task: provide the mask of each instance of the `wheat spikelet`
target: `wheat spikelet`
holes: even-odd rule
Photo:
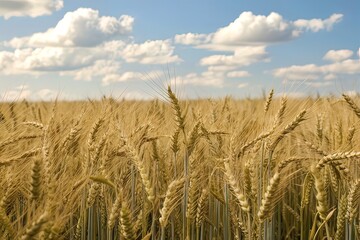
[[[349,146],[351,144],[355,133],[355,129],[356,130],[354,125],[352,125],[348,130],[348,134],[346,138],[346,142]]]
[[[351,222],[353,221],[354,217],[358,211],[358,197],[360,186],[360,180],[357,179],[355,182],[350,185],[349,193],[347,199],[348,200],[347,205],[347,209],[346,218]]]
[[[161,227],[165,228],[168,222],[168,219],[171,213],[177,206],[183,200],[179,197],[183,194],[182,193],[184,186],[185,178],[180,178],[182,179],[177,179],[173,181],[170,183],[166,192],[165,199],[162,207],[160,210],[160,216],[159,220]]]
[[[278,165],[278,172],[279,172],[291,163],[300,161],[304,161],[309,160],[309,158],[293,157],[289,158],[285,160],[282,160]]]
[[[107,139],[107,133],[105,133],[100,140],[98,144],[95,148],[94,154],[92,155],[90,160],[90,164],[87,166],[85,167],[90,167],[90,168],[94,166],[98,165],[99,160],[102,152],[105,147],[105,146]]]
[[[269,146],[269,151],[273,151],[278,144],[284,137],[295,129],[301,122],[305,120],[304,116],[306,112],[306,110],[302,110],[291,123],[286,126]]]
[[[6,233],[7,232],[10,239],[13,239],[15,235],[15,232],[12,226],[11,220],[9,218],[6,214],[4,208],[0,207],[0,227],[1,225],[4,229]],[[1,227],[0,229],[2,229]]]
[[[318,114],[317,116],[316,131],[317,136],[320,142],[322,141],[323,137],[323,119],[322,114]]]
[[[126,141],[125,150],[126,152],[129,157],[134,163],[138,170],[140,174],[140,176],[146,192],[147,194],[148,200],[151,202],[153,202],[155,198],[153,185],[148,175],[148,172],[142,161],[140,160],[138,155],[133,147],[127,142]]]
[[[134,240],[136,239],[136,235],[135,235],[133,226],[132,221],[131,215],[127,206],[127,204],[125,201],[122,205],[121,209],[120,214],[119,228],[121,233],[125,240]]]
[[[189,139],[187,145],[187,151],[189,158],[197,143],[199,136],[199,128],[201,123],[199,120],[194,126],[189,135]]]
[[[269,131],[261,134],[253,140],[249,142],[242,146],[240,150],[237,155],[237,157],[239,157],[249,148],[250,148],[260,141],[270,136],[274,131],[273,129]]]
[[[251,197],[252,197],[252,176],[253,174],[250,163],[246,162],[244,168],[244,187],[246,196]]]
[[[310,149],[316,153],[322,156],[324,156],[329,155],[324,151],[318,146],[310,142],[311,141],[304,140],[305,145]]]
[[[38,159],[37,158],[34,162],[32,169],[31,178],[32,178],[31,183],[31,187],[30,192],[31,190],[31,196],[32,200],[37,201],[39,200],[41,194],[42,180],[42,173],[41,175],[42,169],[42,161]]]
[[[285,94],[281,99],[281,102],[280,107],[278,111],[273,125],[274,127],[275,128],[282,124],[285,112],[285,111],[287,104],[287,98]]]
[[[44,224],[48,222],[48,218],[49,218],[47,213],[46,212],[40,216],[38,220],[33,223],[26,231],[26,232],[21,238],[21,240],[31,240],[35,239],[36,235],[38,235],[42,228]]]
[[[80,216],[77,223],[74,236],[74,240],[80,240],[81,238],[81,234],[83,221],[82,220],[82,216]]]
[[[247,199],[243,193],[241,191],[237,181],[234,173],[233,172],[231,165],[230,167],[230,162],[228,158],[227,157],[224,161],[225,173],[228,184],[229,182],[230,189],[231,189],[241,208],[244,212],[248,212],[250,211],[250,207]]]
[[[95,142],[96,135],[100,129],[101,126],[104,122],[104,117],[101,117],[97,119],[97,120],[93,125],[89,134],[88,139],[88,143],[87,141],[89,151],[92,151],[94,146],[93,145]]]
[[[344,94],[342,94],[342,95],[344,99],[353,111],[357,116],[358,117],[360,118],[360,109],[356,104],[348,95]]]
[[[180,149],[179,142],[179,140],[180,128],[176,128],[176,129],[172,136],[171,137],[171,149],[175,155],[177,154]]]
[[[265,103],[264,108],[264,112],[267,113],[273,97],[274,91],[274,89],[270,89],[272,90],[270,91]]]
[[[186,115],[183,115],[181,110],[179,102],[176,96],[172,91],[170,86],[168,86],[168,90],[167,91],[168,97],[169,97],[172,104],[172,106],[175,112],[175,120],[179,128],[183,131],[184,131],[185,127],[185,121],[184,116]]]
[[[4,161],[0,162],[0,167],[3,166],[8,166],[15,162],[20,161],[18,160],[29,158],[35,156],[40,153],[42,149],[40,148],[37,148],[30,150],[23,153],[22,155],[8,159]]]
[[[106,206],[104,192],[104,187],[101,187],[100,189],[99,198],[100,214],[100,222],[102,226],[106,226],[106,219],[107,217]]]
[[[311,196],[311,190],[314,184],[314,179],[311,174],[308,173],[305,178],[304,180],[302,194],[301,207],[303,208],[309,204],[310,194]]]
[[[38,130],[42,130],[44,129],[44,125],[42,123],[36,122],[30,121],[32,122],[28,121],[30,122],[24,122],[21,124],[29,126],[36,128],[40,129]]]
[[[272,177],[270,180],[269,184],[266,189],[266,191],[263,198],[261,202],[261,205],[257,214],[258,217],[260,221],[264,221],[265,219],[271,215],[272,207],[274,203],[274,199],[276,190],[280,182],[280,176],[278,172],[276,172]]]
[[[345,219],[346,221],[345,215],[346,217],[347,203],[347,199],[346,195],[343,195],[340,200],[338,204],[338,210],[336,228],[336,233],[334,239],[335,240],[339,240],[344,239]]]
[[[342,152],[331,154],[328,155],[322,158],[318,163],[316,167],[319,168],[319,169],[324,167],[325,165],[326,164],[330,162],[335,161],[346,159],[352,160],[350,159],[356,159],[360,158],[360,152],[357,152],[351,151],[349,152]]]
[[[96,183],[92,183],[94,184],[91,184],[88,195],[87,202],[87,207],[91,207],[95,202],[96,198],[99,194],[100,189],[100,185]]]
[[[291,207],[287,204],[285,203],[283,203],[284,208],[288,210],[294,217],[296,221],[300,221],[300,215]]]
[[[318,169],[312,166],[311,171],[314,178],[314,185],[317,193],[316,196],[317,204],[316,208],[318,212],[321,219],[324,220],[326,219],[328,213],[329,207],[328,209],[327,191],[326,193],[325,183],[323,179],[323,177]]]
[[[330,176],[331,184],[333,189],[335,193],[337,193],[339,189],[339,181],[341,181],[341,177],[337,171],[336,167],[332,165],[328,165],[328,169]]]
[[[201,193],[197,206],[196,213],[196,217],[195,219],[197,228],[198,227],[200,227],[200,226],[204,220],[206,208],[206,200],[208,197],[209,193],[208,189],[204,188]]]
[[[122,205],[123,197],[122,191],[119,191],[115,201],[113,205],[112,206],[109,217],[108,222],[108,226],[111,230],[114,226],[116,221],[119,216],[120,210]]]
[[[0,143],[0,149],[4,148],[4,147],[12,144],[17,143],[22,140],[27,140],[39,138],[43,135],[23,135],[25,136],[21,136],[9,139],[4,141]]]
[[[335,124],[335,143],[337,147],[340,147],[342,145],[343,141],[343,126],[341,121],[339,119]]]

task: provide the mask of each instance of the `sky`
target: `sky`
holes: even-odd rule
[[[217,98],[228,96],[239,98],[261,96],[273,88],[278,95],[285,94],[296,97],[349,93],[360,92],[360,0],[306,1],[279,0],[275,1],[185,0],[135,0],[131,1],[115,0],[98,1],[90,0],[0,0],[0,101],[29,100],[51,100],[55,98],[74,100],[100,97],[104,95],[130,99],[147,99],[159,97],[169,83],[178,90],[183,98]]]

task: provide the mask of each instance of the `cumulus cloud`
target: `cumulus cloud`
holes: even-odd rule
[[[147,93],[143,93],[138,91],[126,91],[119,97],[121,97],[128,100],[149,100],[153,98],[151,96],[146,94]]]
[[[343,50],[331,50],[327,52],[323,58],[325,60],[331,61],[333,62],[337,62],[342,61],[349,58],[353,55],[353,51],[345,49],[341,49]]]
[[[67,48],[45,47],[43,48],[32,48],[18,49],[13,52],[5,51],[0,51],[0,69],[3,74],[19,74],[30,73],[31,71],[36,72],[63,71],[81,68],[92,64],[94,60],[100,57],[103,53],[94,51],[86,48]]]
[[[259,43],[276,42],[287,40],[297,36],[297,32],[292,26],[290,22],[284,20],[280,14],[272,12],[268,16],[260,15],[255,15],[251,12],[243,12],[235,21],[231,23],[227,26],[219,29],[215,32],[212,38],[213,39],[213,43],[217,44],[232,45],[242,43],[250,43],[250,44],[255,42]]]
[[[264,45],[272,43],[287,41],[297,38],[305,31],[309,31],[316,32],[322,30],[332,30],[333,25],[341,21],[343,16],[342,14],[334,14],[325,19],[301,19],[294,21],[285,20],[281,15],[275,12],[270,13],[268,16],[262,15],[256,15],[251,12],[242,12],[240,16],[228,25],[219,29],[213,33],[205,34],[191,33],[175,35],[175,42],[180,44],[191,45],[197,45],[197,47],[223,51],[230,51],[234,49],[234,46],[252,45],[257,44]]]
[[[186,45],[196,45],[200,44],[209,43],[211,39],[211,35],[204,34],[188,33],[186,34],[177,34],[174,39],[175,41],[175,43]]]
[[[111,60],[98,60],[92,65],[87,67],[72,71],[68,72],[63,72],[62,75],[69,75],[73,76],[75,80],[90,81],[94,79],[96,77],[109,75],[118,73],[121,69],[121,63],[117,61]]]
[[[268,58],[266,50],[264,46],[248,46],[246,47],[238,47],[235,51],[233,55],[214,55],[206,57],[201,59],[200,64],[203,65],[226,65],[224,66],[231,65],[235,65],[239,67],[242,66],[247,66],[256,62],[268,60]]]
[[[0,15],[7,19],[11,17],[15,17],[25,16],[36,17],[44,15],[48,15],[55,11],[60,10],[63,6],[63,0],[23,0],[19,1],[9,0],[1,0],[0,9]]]
[[[163,64],[181,61],[180,57],[174,54],[174,48],[168,40],[156,40],[138,44],[132,43],[127,44],[121,41],[113,41],[94,47],[57,47],[27,48],[17,49],[13,51],[0,51],[0,72],[5,75],[26,74],[38,74],[48,72],[58,72],[62,75],[73,76],[75,80],[85,80],[89,81],[96,77],[114,74],[113,77],[106,77],[112,79],[119,77],[115,74],[120,73],[121,63],[124,60],[129,63],[152,64]],[[122,76],[120,79],[124,79]]]
[[[291,80],[319,80],[317,79],[331,80],[335,79],[339,74],[346,75],[360,75],[360,63],[359,59],[348,59],[328,64],[320,65],[313,64],[301,65],[294,65],[287,67],[280,68],[273,70],[273,76],[284,79]],[[317,83],[312,86],[318,85]]]
[[[112,83],[129,81],[144,80],[148,79],[147,78],[147,76],[162,76],[163,72],[159,71],[154,71],[142,73],[143,72],[139,72],[127,71],[129,72],[117,73],[110,73],[105,75],[102,79],[103,86],[104,85],[108,85]]]
[[[273,71],[273,75],[276,77],[285,79],[290,80],[313,80],[318,79],[320,74],[321,74],[321,70],[317,65],[313,64],[308,64],[306,65],[293,65],[289,67],[285,67],[276,69]]]
[[[123,15],[119,18],[107,16],[100,16],[98,11],[88,8],[80,8],[75,11],[66,13],[64,17],[60,20],[54,28],[51,28],[44,32],[39,32],[27,37],[17,38],[12,39],[6,44],[12,47],[17,48],[29,46],[34,47],[54,46],[61,47],[88,47],[95,46],[114,37],[123,36],[131,33],[133,26],[134,18],[127,15]]]
[[[120,54],[128,63],[137,62],[143,64],[163,64],[182,61],[178,55],[173,55],[174,51],[174,46],[172,46],[170,40],[155,40],[153,41],[147,41],[143,43],[139,44],[133,43],[135,44],[129,44],[124,47]]]
[[[247,72],[239,70],[239,68],[264,61],[270,61],[266,48],[269,44],[287,41],[297,38],[307,31],[316,32],[322,30],[331,30],[333,25],[341,21],[343,16],[342,14],[334,14],[327,18],[323,19],[301,19],[293,21],[284,19],[280,14],[273,12],[268,15],[257,15],[251,12],[243,12],[231,23],[208,34],[200,33],[193,33],[179,34],[174,37],[175,44],[192,45],[196,48],[205,49],[215,51],[230,52],[230,54],[218,54],[205,57],[200,60],[200,65],[208,67],[208,70],[200,74],[193,73],[183,76],[183,82],[187,84],[202,85],[209,85],[221,87],[227,78],[237,78],[251,76]],[[304,73],[308,79],[318,79],[318,74],[306,69],[313,66],[293,66],[292,69],[279,69],[273,72],[275,76],[285,76],[290,79],[298,79],[304,77]]]
[[[317,32],[324,29],[329,30],[327,31],[331,30],[334,24],[340,22],[342,19],[343,15],[341,14],[332,14],[330,17],[324,20],[320,19],[309,19],[311,20],[300,19],[294,22],[294,26],[300,29],[304,29],[310,31]]]
[[[213,87],[220,88],[224,86],[224,82],[226,78],[226,74],[225,72],[217,71],[210,71],[209,70],[199,73],[191,73],[181,76],[177,76],[175,80],[175,78],[170,81],[172,82],[176,82],[176,84],[186,85],[203,86],[208,86]]]
[[[62,96],[61,95],[58,91],[57,91],[45,88],[43,89],[41,89],[35,93],[36,97],[41,99],[43,101],[51,101],[56,99]]]
[[[251,76],[251,74],[249,72],[245,71],[230,71],[232,72],[228,72],[226,75],[227,77],[232,78],[242,78]]]
[[[250,84],[246,83],[240,83],[240,85],[239,83],[237,87],[240,88],[244,88],[248,86]]]
[[[337,78],[337,75],[332,73],[329,73],[331,74],[326,74],[328,75],[324,76],[324,80],[333,80]]]
[[[305,82],[304,84],[312,87],[315,88],[325,87],[333,85],[335,83],[328,81],[323,82],[321,81],[316,81],[314,82]]]
[[[132,80],[141,80],[141,79],[143,76],[144,75],[139,72],[125,72],[120,74],[116,73],[108,74],[102,79],[102,81],[104,85],[108,85],[111,83],[118,82],[122,82]]]

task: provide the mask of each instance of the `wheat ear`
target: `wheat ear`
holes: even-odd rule
[[[276,172],[271,178],[269,184],[266,189],[266,191],[263,198],[261,202],[261,206],[260,207],[257,215],[260,221],[264,221],[265,219],[271,215],[272,208],[274,204],[275,194],[280,182],[280,176],[279,172]]]

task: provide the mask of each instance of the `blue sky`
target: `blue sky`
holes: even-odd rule
[[[57,96],[67,99],[97,98],[103,95],[109,95],[144,99],[159,96],[153,88],[157,88],[149,79],[161,84],[176,84],[183,97],[222,97],[228,95],[236,97],[256,97],[273,87],[277,93],[298,96],[360,91],[360,67],[359,53],[360,41],[360,2],[356,0],[344,1],[290,1],[286,0],[272,1],[217,1],[213,0],[185,1],[157,1],[139,0],[135,1],[33,0],[0,0],[0,100],[10,100],[26,98],[32,100],[49,100]]]

